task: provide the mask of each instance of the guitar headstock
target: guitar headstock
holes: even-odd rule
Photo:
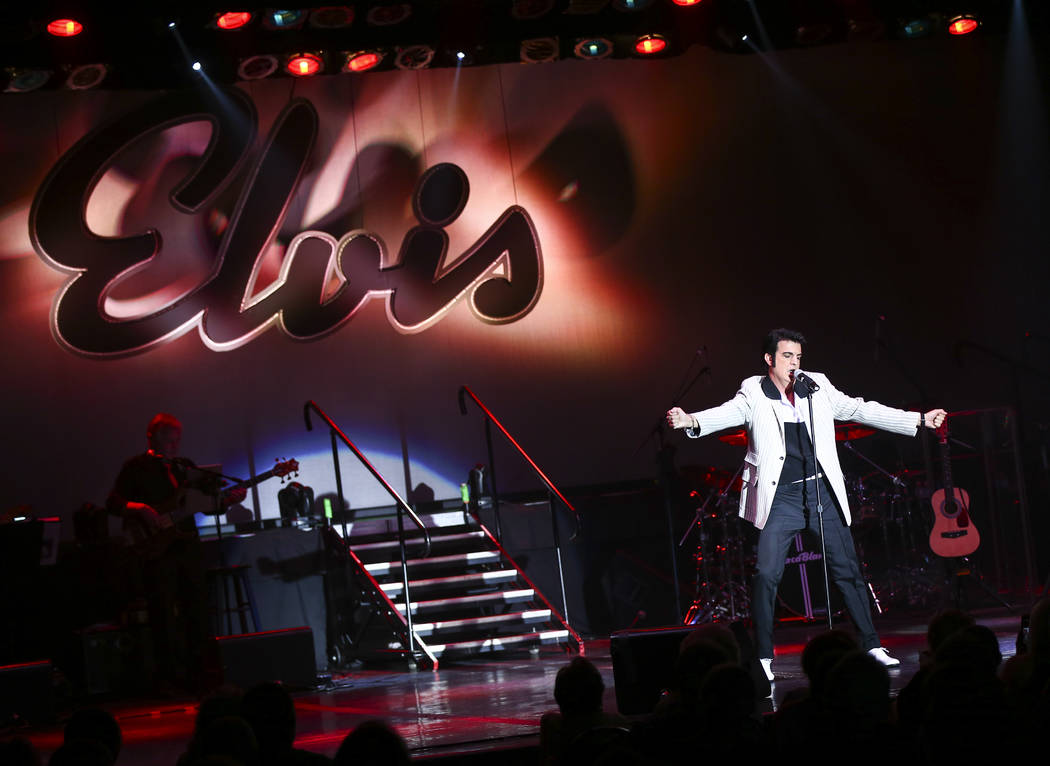
[[[272,470],[272,474],[282,478],[282,483],[284,478],[292,474],[298,475],[299,467],[298,461],[294,459],[275,458],[275,465]]]

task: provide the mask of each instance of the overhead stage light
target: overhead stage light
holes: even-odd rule
[[[949,22],[948,29],[950,34],[958,36],[970,34],[976,30],[979,26],[979,21],[973,16],[968,14],[964,14],[953,17]]]
[[[900,32],[901,36],[907,39],[916,39],[926,37],[932,33],[934,26],[932,19],[929,17],[918,17],[910,19],[905,19],[900,26]]]
[[[434,56],[434,49],[426,45],[416,45],[403,48],[399,48],[395,57],[394,63],[397,68],[403,70],[419,70],[428,67]]]
[[[412,6],[407,3],[394,3],[396,4],[373,6],[368,12],[366,18],[368,23],[375,26],[390,26],[398,24],[408,19],[412,12]]]
[[[71,37],[79,35],[83,30],[83,26],[81,23],[71,19],[59,19],[49,23],[47,26],[48,33],[57,37]]]
[[[320,72],[323,68],[323,62],[319,55],[312,53],[298,53],[289,57],[285,66],[285,70],[290,74],[297,77],[305,77],[314,75]]]
[[[305,21],[308,13],[304,10],[294,10],[268,9],[262,17],[264,27],[273,30],[289,30],[301,28]]]
[[[88,90],[96,87],[104,80],[108,73],[109,69],[105,64],[98,63],[92,64],[81,65],[72,69],[65,82],[65,88],[72,90]]]
[[[277,70],[279,63],[276,56],[264,54],[241,59],[238,65],[238,77],[243,80],[256,80],[263,79],[270,76]]]
[[[658,34],[649,34],[641,36],[637,39],[634,45],[636,53],[643,55],[654,55],[664,51],[667,47],[667,42],[665,38]]]
[[[651,0],[613,0],[613,6],[616,10],[628,12],[635,11],[639,11],[644,9],[650,5]]]
[[[529,20],[539,18],[550,12],[553,7],[553,0],[513,0],[511,7],[511,16],[517,20]]]
[[[358,51],[347,55],[342,71],[356,73],[364,72],[375,68],[381,63],[384,57],[383,53],[379,51]]]
[[[355,16],[353,8],[348,6],[326,6],[311,10],[309,17],[309,25],[314,28],[327,29],[343,28],[352,25]]]
[[[678,6],[685,7],[689,7],[699,5],[703,0],[672,0],[673,4]]]
[[[613,44],[606,38],[597,37],[579,40],[574,47],[574,52],[577,57],[583,59],[601,59],[610,55],[613,50]]]
[[[248,12],[228,12],[217,15],[214,20],[214,25],[220,29],[229,31],[241,28],[248,24],[252,18],[252,13]]]
[[[52,74],[51,70],[22,68],[8,68],[3,71],[7,74],[9,79],[4,92],[21,93],[33,91],[45,85],[51,78]]]
[[[519,58],[526,63],[542,63],[556,60],[559,56],[559,44],[557,39],[552,37],[545,37],[541,38],[534,38],[522,41],[519,50]]]

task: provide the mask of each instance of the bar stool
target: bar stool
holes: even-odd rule
[[[241,629],[240,633],[258,632],[260,628],[258,613],[251,587],[249,573],[250,565],[243,564],[208,568],[206,572],[212,622],[212,635],[234,635],[233,624],[234,614],[238,617]],[[225,619],[225,633],[221,631]],[[249,630],[249,619],[252,625]]]

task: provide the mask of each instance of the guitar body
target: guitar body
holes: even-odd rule
[[[294,458],[277,464],[271,469],[251,479],[221,489],[216,485],[208,492],[194,486],[182,486],[164,506],[155,509],[158,513],[157,519],[149,523],[141,516],[127,516],[123,524],[125,537],[137,554],[147,559],[159,558],[176,540],[197,538],[196,529],[180,529],[180,523],[185,519],[194,517],[198,513],[215,514],[218,494],[218,505],[222,508],[229,504],[228,494],[234,489],[250,487],[275,476],[283,478],[299,470],[299,464]],[[203,474],[204,481],[214,484],[216,476]]]
[[[931,498],[934,515],[934,525],[929,538],[930,547],[936,555],[947,558],[971,555],[980,546],[980,536],[969,515],[969,496],[966,490],[952,487],[935,491]]]

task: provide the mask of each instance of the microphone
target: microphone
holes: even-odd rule
[[[807,374],[802,371],[797,369],[794,373],[793,378],[793,390],[796,395],[802,398],[806,398],[811,394],[820,390],[820,386]]]

